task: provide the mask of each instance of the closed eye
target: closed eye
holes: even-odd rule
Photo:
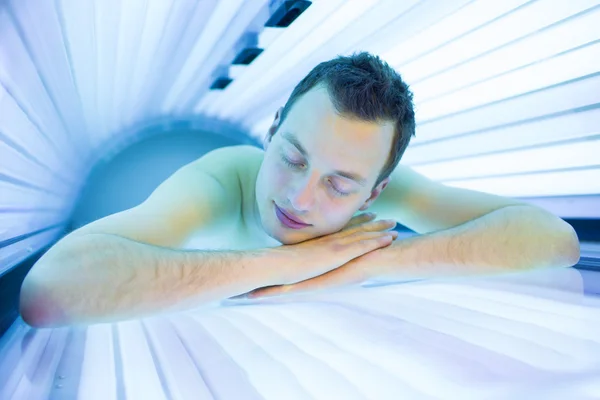
[[[285,155],[281,154],[281,160],[289,167],[293,169],[301,169],[305,167],[305,164],[302,162],[298,163],[288,159]],[[343,191],[339,189],[331,179],[328,179],[327,181],[329,188],[333,191],[334,195],[342,197],[347,196],[351,194]]]
[[[334,192],[336,195],[341,196],[347,196],[351,194],[338,189],[331,179],[328,179],[328,182],[330,187]]]
[[[281,155],[281,158],[284,163],[288,166],[292,168],[302,168],[304,165],[304,163],[296,163],[288,159],[283,155]]]

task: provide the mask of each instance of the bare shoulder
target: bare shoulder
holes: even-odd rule
[[[373,204],[372,211],[377,212],[381,218],[392,218],[418,233],[427,233],[454,227],[482,216],[497,209],[513,205],[524,205],[525,203],[517,199],[513,199],[469,189],[447,185],[433,180],[407,166],[399,164],[391,175],[391,180],[385,189]]]
[[[240,188],[240,182],[247,182],[249,178],[260,168],[263,156],[263,150],[253,146],[247,145],[238,145],[236,146],[229,146],[216,149],[204,155],[196,161],[192,162],[190,166],[195,169],[200,170],[212,176],[216,179],[224,186],[232,190],[234,185]]]
[[[236,223],[242,211],[244,194],[242,168],[244,164],[252,164],[257,155],[256,150],[247,146],[233,146],[213,150],[179,169],[157,187],[143,203],[137,206],[103,218],[93,222],[73,232],[70,236],[97,233],[113,234],[141,242],[162,246],[179,246],[191,236],[201,231],[207,232],[228,227]]]
[[[241,216],[247,215],[249,211],[254,203],[255,195],[255,185],[258,173],[264,157],[264,151],[260,148],[248,145],[241,145],[227,148],[228,155],[227,156],[232,167],[235,171],[236,181],[240,198]]]
[[[249,145],[239,145],[223,147],[212,151],[203,156],[199,159],[192,163],[194,167],[211,176],[221,183],[226,192],[239,197],[240,203],[245,198],[254,194],[254,184],[264,156],[264,151],[257,147]]]
[[[246,145],[236,146],[235,152],[237,152],[235,161],[241,175],[241,177],[248,177],[255,176],[262,163],[264,156],[264,150],[260,148],[254,146]]]
[[[235,146],[231,146],[219,149],[221,150],[229,152],[231,155],[236,157],[236,161],[240,161],[242,166],[247,166],[248,162],[259,163],[262,159],[264,154],[264,150],[258,147],[250,145],[239,145]]]

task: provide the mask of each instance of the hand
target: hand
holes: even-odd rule
[[[345,227],[338,232],[292,245],[286,245],[271,249],[278,258],[282,274],[280,279],[282,284],[288,285],[318,276],[337,268],[356,258],[375,250],[389,246],[397,237],[397,232],[388,232],[395,226],[396,222],[392,220],[382,220],[374,221],[376,214],[368,213],[353,217]]]
[[[277,296],[288,294],[298,294],[310,292],[313,293],[323,291],[331,292],[343,288],[349,288],[360,285],[372,278],[379,276],[378,272],[381,266],[381,262],[389,262],[390,256],[389,252],[394,250],[392,245],[372,251],[354,259],[342,266],[319,276],[293,284],[269,286],[256,289],[250,292],[240,296],[235,297],[253,299]]]

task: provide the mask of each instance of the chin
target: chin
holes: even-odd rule
[[[265,231],[270,237],[285,245],[291,245],[315,238],[320,235],[306,229],[298,230],[288,229],[282,226],[278,219],[276,217],[271,219],[264,225]]]
[[[311,235],[306,232],[288,230],[279,226],[279,221],[275,220],[270,227],[271,228],[267,233],[269,236],[285,245],[290,245],[299,243],[316,237],[315,235]]]

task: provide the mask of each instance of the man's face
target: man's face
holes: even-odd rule
[[[266,233],[283,244],[292,244],[339,231],[343,228],[357,211],[366,209],[387,184],[387,180],[373,187],[388,157],[393,137],[393,122],[381,124],[350,119],[338,116],[325,88],[315,88],[304,95],[294,104],[283,123],[279,126],[279,112],[272,128],[278,130],[266,144],[266,152],[256,181],[256,200],[262,226]]]

